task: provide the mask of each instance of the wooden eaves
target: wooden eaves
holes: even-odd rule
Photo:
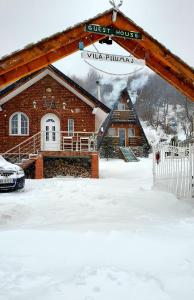
[[[85,46],[88,46],[93,43],[104,38],[104,36],[97,34],[84,32],[85,24],[96,24],[104,26],[111,26],[120,30],[137,31],[141,33],[144,39],[140,40],[132,40],[115,37],[113,38],[115,42],[138,58],[145,59],[146,65],[162,77],[193,101],[194,101],[194,70],[188,65],[175,55],[136,24],[119,11],[117,15],[116,23],[112,21],[113,8],[89,20],[85,21],[43,40],[21,50],[13,53],[5,57],[0,60],[0,89],[15,81],[57,61],[58,60],[78,51],[78,47],[79,41],[83,41]]]

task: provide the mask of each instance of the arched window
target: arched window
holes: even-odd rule
[[[14,113],[10,118],[9,127],[9,131],[10,135],[29,135],[29,121],[28,117],[24,113],[18,112],[16,113]]]

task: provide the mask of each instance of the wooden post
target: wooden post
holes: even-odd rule
[[[92,154],[91,167],[91,178],[99,178],[99,157],[98,153],[94,153]]]
[[[43,160],[43,156],[40,154],[36,160],[35,163],[35,179],[43,179],[44,177],[44,171]]]

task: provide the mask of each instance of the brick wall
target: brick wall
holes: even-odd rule
[[[95,178],[95,179],[99,178],[99,154],[96,152],[91,154],[86,155],[80,153],[80,157],[78,156],[67,156],[63,153],[57,154],[57,152],[55,156],[52,152],[52,156],[48,154],[42,153],[35,162],[35,170],[30,170],[35,173],[35,179],[49,178],[57,176],[63,176],[84,177]],[[29,169],[28,177],[33,178],[32,174]]]
[[[67,131],[68,118],[74,119],[75,131],[86,131],[91,132],[95,131],[95,115],[92,114],[92,109],[75,95],[52,78],[52,77],[48,75],[10,100],[2,106],[3,110],[0,114],[0,153],[4,152],[20,143],[24,140],[33,135],[41,130],[41,119],[45,114],[50,113],[56,114],[59,117],[61,125],[61,131]],[[9,117],[16,112],[24,112],[29,118],[29,136],[9,136]],[[33,107],[33,101],[36,101],[36,108]],[[63,103],[66,103],[65,108],[63,110]]]

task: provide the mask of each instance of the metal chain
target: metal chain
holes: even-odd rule
[[[95,49],[98,53],[100,53],[98,49],[97,48],[94,43],[92,44]]]

